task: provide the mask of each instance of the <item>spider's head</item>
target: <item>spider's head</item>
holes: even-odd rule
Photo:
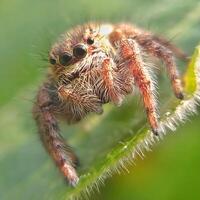
[[[109,33],[112,32],[112,25],[102,25],[100,26],[96,24],[86,24],[88,25],[79,26],[64,34],[60,39],[52,48],[49,55],[49,62],[51,63],[54,75],[58,78],[64,75],[64,76],[69,78],[69,80],[72,80],[82,73],[94,67],[99,67],[99,66],[105,57],[112,53],[112,48],[108,38]]]

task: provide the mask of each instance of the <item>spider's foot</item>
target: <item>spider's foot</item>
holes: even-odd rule
[[[152,128],[153,135],[155,136],[159,136],[160,130],[159,132],[159,128]]]
[[[74,187],[78,184],[79,180],[79,178],[77,174],[75,168],[68,164],[64,164],[63,168],[62,169],[63,175],[64,173],[65,178],[70,185],[70,186]]]
[[[183,100],[184,98],[184,94],[181,92],[175,94],[178,99]]]
[[[79,177],[77,176],[69,179],[68,177],[67,180],[70,186],[75,187],[77,186],[75,185],[77,185],[79,181]]]

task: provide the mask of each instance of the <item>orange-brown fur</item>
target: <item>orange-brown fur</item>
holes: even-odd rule
[[[64,115],[66,121],[75,123],[80,120],[89,113],[94,113],[101,114],[103,110],[102,105],[109,102],[120,105],[126,95],[133,92],[134,86],[138,88],[142,97],[147,116],[151,129],[155,134],[159,134],[159,125],[156,100],[154,92],[155,92],[154,81],[148,70],[151,66],[147,66],[143,58],[143,53],[152,55],[163,60],[167,67],[167,71],[169,75],[175,95],[179,98],[183,98],[181,83],[174,59],[174,54],[185,60],[186,57],[184,53],[166,40],[129,24],[118,24],[114,25],[89,23],[81,26],[78,26],[64,34],[53,46],[49,54],[49,58],[51,63],[49,72],[46,80],[39,90],[33,110],[34,117],[37,123],[41,139],[47,150],[63,174],[67,179],[71,185],[75,186],[78,182],[78,176],[75,169],[77,161],[77,158],[69,146],[60,134],[57,118]]]

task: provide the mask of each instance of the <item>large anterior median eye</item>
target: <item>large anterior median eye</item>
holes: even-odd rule
[[[80,59],[85,57],[87,54],[87,50],[86,46],[82,45],[83,44],[79,44],[75,46],[73,50],[73,54],[76,58]]]
[[[70,64],[72,59],[72,55],[67,52],[65,52],[59,56],[59,61],[61,65],[66,66]]]

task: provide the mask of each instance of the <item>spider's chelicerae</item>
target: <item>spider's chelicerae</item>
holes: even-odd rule
[[[80,26],[78,26],[63,35],[53,46],[49,53],[49,72],[46,80],[40,88],[38,92],[36,101],[33,109],[34,117],[37,123],[42,142],[57,165],[62,173],[67,179],[71,185],[75,186],[78,182],[78,176],[76,170],[77,158],[60,134],[57,120],[60,116],[70,123],[76,122],[80,120],[89,113],[95,113],[100,114],[103,112],[102,105],[109,102],[120,105],[125,96],[133,92],[134,87],[138,88],[140,92],[146,112],[148,121],[154,134],[159,134],[159,125],[156,101],[155,100],[155,94],[154,81],[149,72],[151,67],[145,63],[144,56],[149,55],[159,58],[165,63],[174,93],[177,98],[183,99],[182,87],[178,72],[176,67],[174,55],[185,60],[186,58],[185,54],[168,41],[151,33],[138,28],[136,26],[128,24],[102,24],[91,23]]]

